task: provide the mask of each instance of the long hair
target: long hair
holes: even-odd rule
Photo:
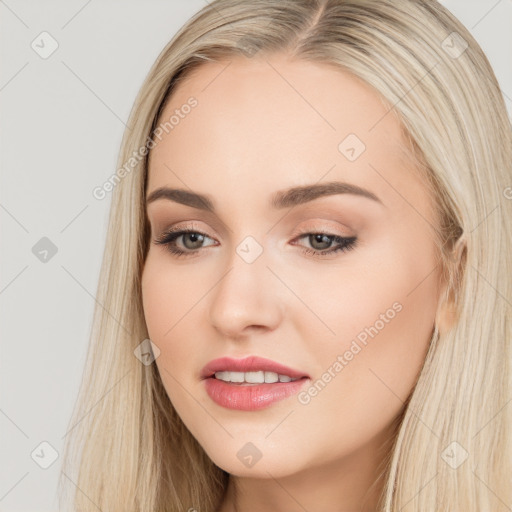
[[[59,490],[62,501],[68,487],[75,510],[152,512],[167,510],[216,512],[225,491],[229,475],[213,463],[177,415],[163,387],[156,364],[144,365],[135,353],[148,336],[141,301],[141,277],[148,246],[149,227],[144,206],[148,158],[160,115],[176,85],[202,63],[283,52],[306,61],[328,64],[362,79],[379,93],[390,114],[397,117],[439,218],[435,240],[442,272],[449,284],[439,304],[450,304],[454,320],[449,329],[435,328],[425,360],[400,420],[383,476],[385,483],[380,505],[382,512],[483,511],[509,510],[512,505],[512,403],[512,344],[512,129],[497,80],[481,48],[460,22],[433,0],[215,0],[192,17],[164,48],[151,69],[135,101],[122,142],[117,170],[111,179],[112,201],[85,370],[66,438]]]

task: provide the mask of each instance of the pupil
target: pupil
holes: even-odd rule
[[[318,250],[325,249],[329,247],[331,243],[331,239],[330,236],[322,234],[313,234],[315,235],[310,235],[310,242],[313,247]],[[321,245],[322,244],[322,240],[324,245],[320,247],[315,247],[315,245],[318,241]]]
[[[203,236],[197,233],[188,233],[184,238],[184,245],[189,249],[195,249],[201,246],[201,244]],[[187,239],[188,236],[192,241],[192,247],[191,247],[186,243]],[[196,245],[193,245],[195,241]]]

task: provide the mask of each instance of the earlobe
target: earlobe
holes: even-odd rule
[[[447,273],[450,276],[444,284],[440,295],[441,299],[436,317],[436,325],[440,334],[444,334],[455,326],[459,319],[460,307],[459,300],[466,261],[466,252],[467,248],[465,240],[459,238],[454,247],[450,252],[447,264],[451,266],[451,272]]]
[[[436,326],[441,336],[453,328],[457,322],[458,318],[458,314],[456,304],[450,300],[446,300],[440,307],[438,313],[436,317]]]

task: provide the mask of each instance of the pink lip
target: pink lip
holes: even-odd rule
[[[206,391],[212,400],[219,405],[229,409],[248,411],[252,411],[265,408],[280,400],[297,393],[309,378],[309,376],[297,370],[292,369],[274,361],[255,356],[251,356],[244,359],[234,359],[226,357],[213,360],[205,366],[201,372],[201,377],[205,382]],[[282,382],[247,385],[225,382],[214,377],[216,371],[236,371],[240,372],[257,371],[271,371],[282,375],[286,375],[299,380],[288,382]]]

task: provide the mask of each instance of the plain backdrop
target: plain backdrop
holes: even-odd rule
[[[56,487],[60,464],[60,453],[85,360],[111,195],[99,201],[91,193],[115,171],[117,155],[126,121],[135,96],[153,61],[180,26],[194,13],[206,4],[206,0],[129,1],[113,0],[62,0],[30,1],[0,0],[1,67],[0,72],[1,181],[0,192],[1,259],[0,276],[1,348],[0,359],[0,512],[57,510]],[[510,114],[512,107],[512,0],[444,0],[445,4],[469,29],[485,51],[498,77]],[[46,59],[40,53],[52,50],[52,44],[59,47]],[[58,457],[46,470],[42,466],[51,462],[53,457]]]

